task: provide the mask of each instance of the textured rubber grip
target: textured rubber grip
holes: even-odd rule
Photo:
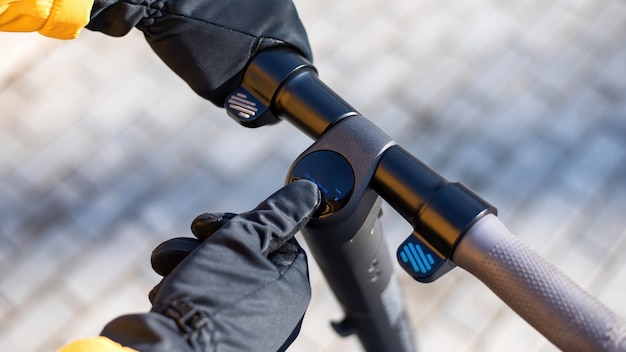
[[[466,233],[453,254],[453,261],[458,265],[472,274],[484,283],[520,316],[555,345],[565,351],[626,351],[626,325],[624,321],[514,236],[508,230],[494,215],[487,215],[481,219]]]

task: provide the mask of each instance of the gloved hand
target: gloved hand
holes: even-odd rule
[[[88,29],[100,31],[113,36],[123,36],[135,26],[143,32],[148,42],[161,59],[177,74],[187,82],[195,92],[219,106],[223,106],[226,96],[241,84],[244,67],[254,55],[261,50],[280,45],[290,45],[311,61],[312,56],[305,30],[291,0],[95,0]]]
[[[114,320],[104,328],[102,335],[127,346],[143,351],[274,351],[286,349],[298,334],[301,322],[310,299],[310,289],[306,256],[293,237],[308,221],[321,201],[318,187],[310,181],[300,180],[286,186],[261,203],[252,211],[240,214],[207,214],[199,216],[192,224],[192,230],[199,239],[179,238],[164,242],[153,251],[153,268],[165,276],[149,295],[154,306],[149,313],[123,316]]]

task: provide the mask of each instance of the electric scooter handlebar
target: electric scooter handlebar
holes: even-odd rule
[[[422,282],[433,281],[456,265],[460,266],[482,281],[521,317],[558,347],[564,350],[599,351],[626,351],[626,324],[616,315],[518,240],[496,218],[496,209],[461,184],[448,181],[389,139],[376,142],[383,146],[372,162],[375,170],[370,181],[373,189],[413,226],[414,231],[400,247],[397,253],[398,263],[415,279]],[[262,52],[249,64],[241,87],[230,95],[225,105],[229,115],[244,126],[255,127],[287,120],[312,138],[316,140],[346,119],[351,119],[353,126],[361,126],[355,121],[366,120],[319,79],[313,65],[287,47]],[[364,128],[371,129],[373,123],[363,122]],[[355,133],[353,138],[362,138],[363,134]],[[368,141],[358,141],[366,146]]]
[[[568,351],[626,351],[626,327],[624,321],[553,266],[514,236],[495,216],[490,215],[481,219],[470,228],[459,243],[453,255],[453,261],[479,279],[485,284],[520,316],[561,350]]]

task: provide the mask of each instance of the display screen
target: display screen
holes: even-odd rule
[[[327,150],[320,150],[307,155],[300,160],[293,168],[290,178],[290,182],[296,179],[306,179],[316,183],[322,192],[323,199],[325,203],[323,208],[318,212],[317,217],[321,218],[330,216],[337,212],[346,205],[353,191],[355,179],[353,169],[345,158],[339,154],[335,152]]]

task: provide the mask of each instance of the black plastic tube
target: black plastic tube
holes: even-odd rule
[[[488,213],[496,213],[496,209],[465,186],[459,183],[451,183],[399,146],[395,145],[385,151],[375,172],[373,181],[374,189],[432,245],[444,256],[450,258],[459,239],[472,225],[476,221]]]
[[[252,61],[246,71],[242,85],[264,104],[269,106],[275,117],[288,121],[310,137],[314,139],[318,138],[331,126],[345,117],[359,115],[358,112],[329,88],[318,78],[316,70],[312,64],[289,48],[278,48],[261,52]]]

